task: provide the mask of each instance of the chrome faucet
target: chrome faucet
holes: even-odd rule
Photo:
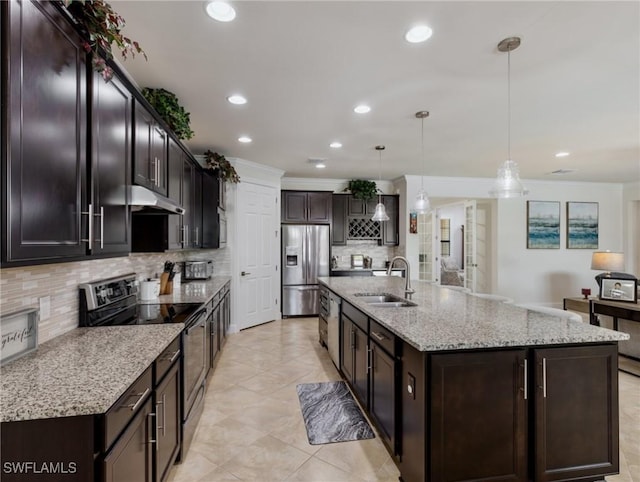
[[[411,299],[411,295],[416,291],[411,288],[410,279],[411,279],[410,274],[410,266],[408,261],[405,257],[401,256],[395,256],[390,262],[387,271],[387,276],[390,276],[394,265],[395,261],[400,261],[404,262],[406,268],[405,279],[405,295],[407,299]]]

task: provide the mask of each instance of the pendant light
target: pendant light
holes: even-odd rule
[[[507,52],[508,64],[508,159],[497,169],[497,177],[493,187],[490,192],[491,196],[499,198],[510,198],[521,197],[529,193],[522,184],[519,177],[519,169],[517,163],[511,159],[511,95],[510,72],[510,52],[520,46],[521,40],[519,37],[510,37],[501,41],[498,45],[499,52]]]
[[[429,111],[417,111],[414,117],[421,119],[422,126],[421,145],[421,152],[423,168],[421,179],[421,188],[416,197],[414,207],[418,214],[427,214],[430,210],[430,202],[427,194],[424,188],[424,175],[426,171],[426,162],[424,152],[424,119],[429,116]]]
[[[378,204],[376,205],[374,214],[371,219],[374,221],[388,221],[389,217],[386,212],[385,206],[381,201],[381,193],[378,187],[379,194],[378,195]],[[379,153],[379,183],[381,180],[382,152],[386,147],[383,145],[379,145],[374,147]]]

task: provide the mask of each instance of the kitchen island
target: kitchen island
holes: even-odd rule
[[[394,457],[405,481],[440,480],[601,480],[604,476],[618,472],[618,423],[617,342],[628,339],[628,335],[486,299],[423,282],[415,282],[414,306],[385,307],[368,304],[362,294],[387,293],[404,298],[404,280],[395,278],[360,278],[320,278],[319,282],[341,298],[340,323],[340,369],[358,399],[378,428],[379,434]]]

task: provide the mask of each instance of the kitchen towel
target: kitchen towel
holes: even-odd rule
[[[376,438],[374,433],[352,396],[344,381],[336,381],[332,382],[300,384],[296,387],[307,432],[309,443],[313,445]]]

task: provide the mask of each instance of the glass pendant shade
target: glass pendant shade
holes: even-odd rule
[[[386,211],[385,207],[383,203],[380,202],[376,205],[374,214],[371,219],[374,221],[387,221],[390,219],[386,212]]]
[[[429,199],[427,193],[422,188],[417,194],[414,206],[415,211],[419,214],[426,214],[430,212],[431,208]]]
[[[500,198],[512,198],[521,197],[527,194],[529,192],[524,187],[519,178],[519,169],[517,163],[511,160],[507,160],[497,169],[497,177],[493,187],[490,193],[493,197]]]

